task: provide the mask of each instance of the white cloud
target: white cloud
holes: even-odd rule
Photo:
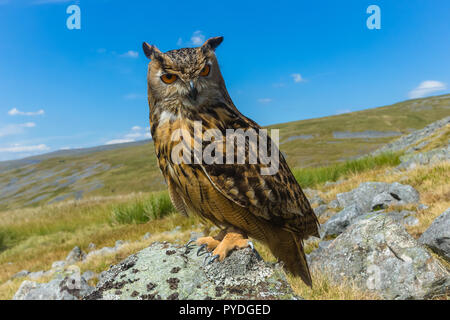
[[[129,51],[125,53],[120,55],[121,57],[130,58],[136,58],[140,55],[139,54],[137,51],[129,50]]]
[[[410,99],[420,98],[428,95],[434,92],[446,90],[446,84],[443,83],[439,81],[433,80],[428,80],[421,82],[417,87],[410,91],[408,95]]]
[[[15,144],[17,145],[12,145],[14,146],[0,148],[0,152],[18,153],[23,152],[31,152],[42,151],[46,151],[50,149],[47,145],[43,144],[26,146]]]
[[[295,83],[297,83],[305,81],[301,75],[302,74],[296,73],[292,74],[291,75],[291,76],[293,79]]]
[[[177,46],[182,46],[183,45],[183,41],[181,37],[179,37],[177,41]]]
[[[126,140],[127,139],[132,139],[134,140],[143,136],[142,135],[140,132],[131,132],[133,133],[129,133],[124,136]]]
[[[191,37],[191,41],[193,45],[202,45],[205,41],[205,37],[200,30],[196,31],[195,31]]]
[[[258,102],[265,104],[269,103],[273,100],[269,98],[261,98],[257,100],[259,101]]]
[[[132,139],[115,139],[108,141],[104,144],[107,145],[116,144],[132,142],[135,140]]]
[[[8,112],[9,115],[13,116],[17,115],[30,116],[42,115],[46,113],[45,112],[43,109],[41,109],[35,112],[23,112],[17,109],[18,108],[14,108],[9,111]]]
[[[145,128],[145,129],[137,125],[132,127],[130,132],[124,135],[123,138],[115,139],[108,141],[105,143],[106,145],[122,143],[132,142],[136,141],[140,139],[149,139],[151,138],[150,129],[149,127]]]
[[[33,122],[26,122],[28,123],[16,124],[10,124],[0,128],[0,138],[6,136],[20,134],[24,132],[24,128],[31,128],[36,126],[37,125]]]
[[[347,113],[351,113],[352,111],[349,109],[345,109],[341,110],[337,110],[335,114],[338,115]]]

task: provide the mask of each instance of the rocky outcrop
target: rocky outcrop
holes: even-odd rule
[[[201,299],[297,299],[287,281],[280,265],[265,262],[249,248],[234,251],[222,262],[216,262],[204,266],[204,257],[196,254],[196,249],[186,251],[185,247],[164,242],[164,243],[155,242],[145,249],[129,257],[102,274],[100,281],[94,291],[84,297],[84,299]]]
[[[345,280],[353,282],[362,289],[375,292],[385,299],[414,299],[431,298],[435,295],[450,292],[449,281],[450,275],[440,263],[432,257],[430,253],[408,234],[402,225],[398,223],[391,217],[380,214],[374,214],[359,220],[350,226],[332,242],[327,242],[311,253],[308,257],[311,269],[316,269],[327,274],[331,278],[339,282]]]
[[[397,169],[403,170],[401,169],[410,170],[415,168],[419,165],[432,165],[444,161],[450,160],[450,146],[446,146],[448,147],[438,148],[427,152],[415,153],[408,153],[400,158],[401,164],[397,166]]]
[[[52,280],[47,283],[39,283],[27,280],[23,282],[18,290],[15,294],[12,300],[78,300],[82,297],[90,293],[94,288],[88,285],[87,280],[81,276],[78,268],[71,268],[55,275]]]
[[[435,219],[429,228],[423,233],[419,239],[419,242],[431,248],[432,250],[441,255],[446,259],[450,261],[450,208],[449,208]]]
[[[380,154],[386,152],[395,152],[407,149],[415,145],[420,141],[428,137],[438,130],[449,124],[450,124],[450,116],[435,122],[428,125],[424,128],[419,130],[414,131],[407,135],[403,136],[396,140],[392,142],[373,152],[373,154]],[[414,150],[409,150],[410,152]],[[425,145],[420,146],[424,147]]]

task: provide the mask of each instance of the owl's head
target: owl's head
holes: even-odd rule
[[[145,54],[151,61],[148,68],[148,85],[149,99],[153,104],[162,101],[175,100],[180,100],[183,105],[194,106],[215,98],[219,97],[224,88],[224,83],[215,54],[215,50],[223,40],[223,37],[215,37],[207,40],[202,46],[193,48],[184,48],[170,51],[163,53],[156,47],[145,42],[143,44],[143,49]]]

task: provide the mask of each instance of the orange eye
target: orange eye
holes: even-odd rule
[[[161,79],[164,83],[169,84],[173,83],[177,78],[178,77],[174,74],[168,74],[170,73],[166,74],[165,74],[161,76]]]
[[[202,70],[200,73],[200,76],[208,76],[210,72],[210,65],[207,64]]]

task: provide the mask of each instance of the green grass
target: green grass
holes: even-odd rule
[[[0,252],[6,249],[6,233],[2,230],[0,228]]]
[[[152,220],[161,218],[176,211],[167,192],[165,192],[158,194],[153,194],[147,199],[136,199],[134,202],[116,205],[112,210],[112,214],[111,218],[113,222],[121,224],[129,224],[134,223],[141,224]]]
[[[366,171],[384,167],[392,167],[400,164],[400,153],[386,153],[376,156],[367,156],[354,160],[350,160],[329,166],[308,168],[299,168],[293,170],[294,176],[302,187],[313,187],[324,183],[328,181],[334,182],[343,177],[353,174],[357,174]]]

